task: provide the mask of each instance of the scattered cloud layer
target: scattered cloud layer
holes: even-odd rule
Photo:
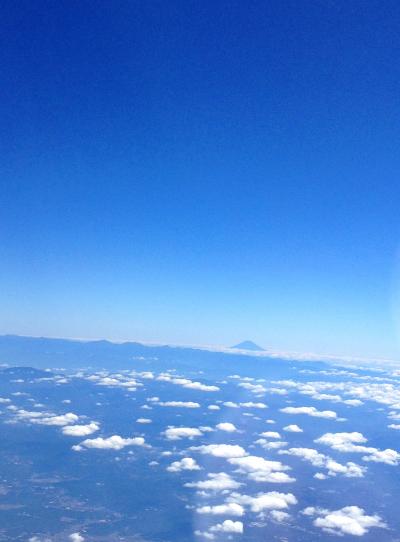
[[[363,454],[362,459],[367,462],[385,463],[394,466],[399,464],[400,460],[400,453],[392,449],[387,449],[381,450],[377,448],[363,445],[368,441],[360,432],[341,432],[339,433],[326,433],[314,441],[317,443],[324,444],[339,452],[350,453],[359,453]]]

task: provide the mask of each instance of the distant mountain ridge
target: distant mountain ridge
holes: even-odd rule
[[[278,357],[259,356],[251,355],[249,345],[262,351],[260,347],[248,340],[238,344],[235,348],[215,351],[190,347],[180,347],[164,345],[154,346],[141,344],[137,342],[114,343],[106,340],[88,341],[43,337],[39,338],[13,335],[0,335],[0,373],[2,364],[6,371],[14,367],[32,367],[36,369],[50,369],[61,372],[84,369],[117,371],[126,370],[153,371],[160,372],[172,367],[177,371],[198,377],[200,371],[205,371],[214,378],[220,378],[231,372],[242,373],[248,376],[274,379],[281,378],[289,379],[292,374],[292,362]],[[326,364],[319,361],[307,362],[307,368],[327,368]]]
[[[245,350],[258,351],[265,351],[265,349],[261,347],[252,341],[248,340],[244,341],[231,347],[232,348]]]

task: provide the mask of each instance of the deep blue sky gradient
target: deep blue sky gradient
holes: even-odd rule
[[[134,2],[6,1],[1,8],[1,111],[0,332],[75,337],[102,337],[166,342],[232,344],[247,337],[276,349],[355,355],[400,357],[397,319],[397,262],[400,228],[399,138],[400,54],[400,4],[395,1],[284,1],[208,1]]]

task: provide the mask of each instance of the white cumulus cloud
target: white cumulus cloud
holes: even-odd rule
[[[228,462],[237,467],[239,472],[247,474],[249,479],[257,482],[286,483],[293,482],[296,480],[290,477],[285,471],[289,470],[289,467],[284,465],[278,461],[270,461],[258,456],[248,456],[244,457],[238,457],[229,459]]]
[[[194,459],[186,457],[178,461],[174,461],[172,464],[167,467],[167,471],[172,472],[180,472],[184,470],[194,471],[195,470],[200,470],[200,467]]]
[[[164,433],[163,433],[168,440],[178,440],[183,438],[187,438],[191,439],[198,436],[202,436],[203,434],[201,430],[197,428],[185,427],[175,427],[171,426],[166,429]]]
[[[346,453],[363,453],[362,459],[367,462],[373,462],[384,463],[395,466],[399,464],[400,460],[400,453],[395,450],[390,449],[380,450],[374,447],[366,446],[367,439],[360,432],[342,432],[338,433],[326,433],[314,441],[317,443],[325,444],[335,450]]]
[[[200,408],[200,404],[196,402],[186,401],[168,401],[164,402],[160,402],[156,403],[160,406],[165,407],[189,408]]]
[[[242,534],[243,532],[243,523],[239,521],[235,521],[227,519],[221,523],[213,526],[210,529],[211,532],[220,532],[234,534],[232,533],[238,534]]]
[[[242,457],[246,455],[246,451],[242,447],[238,445],[222,444],[212,444],[208,445],[204,445],[190,448],[195,451],[199,451],[200,453],[205,454],[211,455],[215,457],[228,458],[226,459]]]
[[[275,431],[267,431],[261,433],[261,436],[267,438],[280,439],[281,437],[279,433]]]
[[[237,503],[249,508],[252,512],[259,513],[268,510],[277,510],[286,509],[291,505],[297,504],[297,499],[292,493],[282,493],[274,491],[273,492],[259,493],[254,496],[245,495],[237,493],[232,493],[228,499],[228,502]]]
[[[40,416],[35,416],[31,419],[29,421],[36,424],[52,426],[63,426],[75,423],[80,418],[75,414],[70,412],[62,415],[46,416],[38,415]],[[39,413],[34,413],[37,414]]]
[[[64,435],[81,437],[83,436],[87,436],[99,430],[99,426],[96,422],[92,422],[86,425],[79,425],[65,426],[62,428],[62,432]]]
[[[337,419],[337,413],[333,411],[329,410],[320,411],[313,407],[304,406],[300,407],[286,407],[279,410],[284,413],[297,415],[302,414],[308,415],[313,417],[317,417],[329,419]]]
[[[195,488],[201,490],[219,491],[230,490],[239,488],[241,484],[233,479],[229,474],[223,472],[219,473],[208,473],[208,479],[196,482],[190,482],[185,484],[185,487]]]
[[[363,477],[366,469],[352,462],[348,462],[344,464],[339,463],[328,456],[317,451],[317,450],[310,448],[291,448],[287,450],[280,450],[280,454],[296,456],[318,468],[326,468],[329,476],[335,476],[339,474],[349,478],[359,477]],[[323,480],[325,476],[321,477],[320,475],[316,477]]]
[[[143,437],[123,438],[118,435],[114,435],[107,438],[100,437],[93,439],[87,439],[82,442],[79,445],[71,447],[76,451],[80,451],[84,448],[93,449],[105,449],[120,450],[127,446],[145,446],[145,441]]]
[[[222,422],[216,425],[217,430],[218,429],[227,432],[236,432],[237,430],[236,426],[233,424],[229,422]]]
[[[240,517],[244,515],[244,508],[239,504],[233,502],[231,503],[227,503],[218,505],[210,506],[203,506],[196,509],[196,512],[201,514],[220,515],[226,515],[231,516]]]
[[[303,432],[303,428],[302,430],[298,425],[294,424],[291,424],[284,427],[283,430],[287,432],[299,432],[297,433]]]
[[[385,528],[386,526],[379,515],[370,516],[365,514],[364,510],[356,506],[347,506],[341,509],[333,511],[312,507],[307,507],[303,512],[306,516],[316,517],[313,522],[315,526],[320,528],[324,531],[331,534],[361,536],[367,533],[372,528],[376,527]]]

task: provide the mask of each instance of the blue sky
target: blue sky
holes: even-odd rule
[[[0,106],[2,120],[0,247],[0,332],[71,337],[103,337],[161,342],[231,344],[247,337],[273,349],[356,355],[399,357],[397,314],[399,225],[399,81],[398,72],[400,7],[396,1],[344,2],[323,0],[307,2],[52,2],[6,2],[2,7],[2,46],[0,52],[3,76]]]

